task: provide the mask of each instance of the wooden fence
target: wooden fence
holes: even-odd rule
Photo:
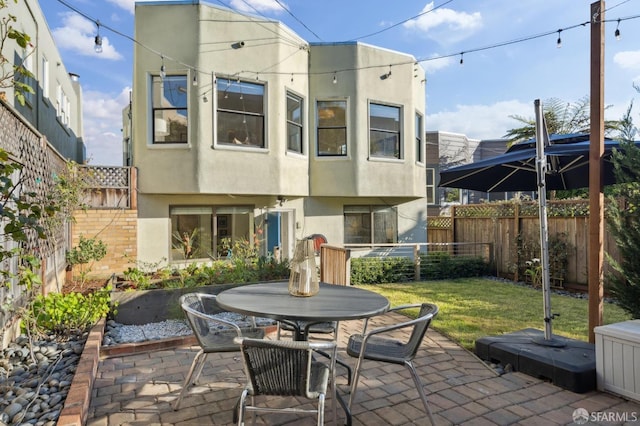
[[[495,252],[494,257],[498,275],[514,279],[524,280],[522,275],[525,262],[534,258],[539,258],[540,236],[537,202],[502,202],[472,205],[452,206],[450,215],[428,218],[428,243],[459,243],[482,242],[492,243]],[[561,279],[564,286],[588,286],[589,209],[588,200],[550,200],[548,204],[548,228],[550,245],[557,241],[561,241],[566,245],[567,263]],[[618,252],[612,236],[605,231],[604,251],[617,260]],[[605,275],[609,269],[605,261]],[[551,252],[550,262],[554,261]]]

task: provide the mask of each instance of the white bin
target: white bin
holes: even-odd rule
[[[597,388],[602,391],[608,391],[640,402],[640,320],[632,320],[594,328],[595,339]]]

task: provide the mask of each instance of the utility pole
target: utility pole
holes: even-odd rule
[[[590,139],[589,172],[589,240],[588,263],[588,279],[589,343],[595,343],[594,327],[602,325],[603,317],[603,269],[604,247],[604,200],[602,166],[602,160],[604,153],[604,36],[605,4],[604,0],[600,0],[591,4],[590,13]]]

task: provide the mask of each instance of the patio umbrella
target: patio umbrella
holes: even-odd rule
[[[538,183],[536,165],[536,140],[532,139],[524,142],[512,145],[504,154],[480,161],[451,168],[440,172],[440,187],[459,188],[485,192],[538,191]],[[549,190],[578,189],[589,187],[589,133],[584,134],[550,135],[543,154],[547,157],[547,169],[545,175],[545,187]],[[611,158],[612,149],[620,147],[620,142],[605,138],[605,152],[602,165],[604,185],[615,184],[614,168]],[[640,146],[640,142],[636,142],[636,146]]]
[[[452,168],[441,172],[439,186],[467,189],[488,192],[527,191],[538,191],[542,280],[544,319],[544,339],[539,339],[537,343],[553,346],[564,346],[563,341],[553,338],[551,322],[555,316],[551,313],[550,298],[550,285],[546,199],[546,190],[580,189],[589,186],[589,164],[590,134],[548,135],[540,101],[536,99],[536,138],[511,146],[504,154],[481,161]],[[603,185],[615,184],[614,166],[611,159],[612,149],[621,147],[618,142],[606,138],[604,142],[605,151],[602,163]],[[636,142],[636,146],[640,146],[640,142]]]

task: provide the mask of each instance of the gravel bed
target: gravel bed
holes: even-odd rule
[[[102,344],[106,346],[128,343],[136,343],[161,339],[191,335],[192,331],[186,320],[166,320],[161,322],[149,323],[141,325],[127,325],[118,323],[110,319],[106,325],[105,333]],[[246,316],[234,313],[224,312],[213,316],[238,324],[241,328],[251,326],[250,319]],[[274,320],[263,318],[256,318],[256,325],[260,327],[267,326],[275,324]],[[215,322],[211,322],[210,327],[223,329],[227,327]]]
[[[31,424],[47,426],[55,425],[62,409],[87,337],[87,332],[64,341],[55,336],[31,341],[27,336],[20,336],[0,353],[0,426]]]

